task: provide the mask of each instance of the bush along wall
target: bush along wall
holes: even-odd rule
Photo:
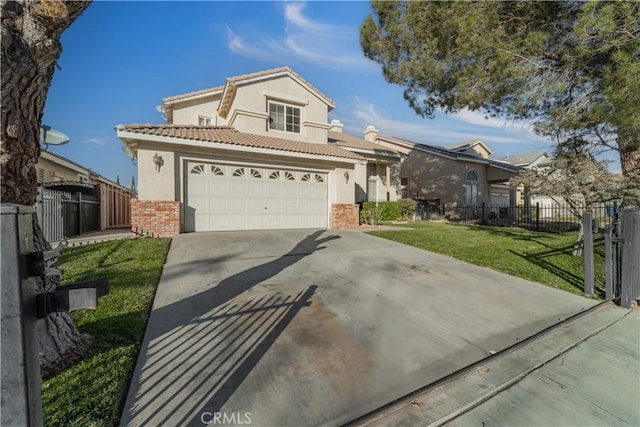
[[[402,200],[391,202],[364,202],[361,204],[360,217],[360,224],[376,225],[384,221],[402,220],[409,221],[413,220],[417,205],[415,201],[411,199],[402,199]]]

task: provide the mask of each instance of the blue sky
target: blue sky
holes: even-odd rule
[[[371,10],[368,2],[158,2],[154,1],[128,2],[99,1],[94,3],[62,35],[63,51],[46,101],[43,123],[67,134],[72,139],[67,145],[50,147],[50,151],[67,157],[113,180],[119,175],[120,182],[128,186],[137,169],[122,152],[114,128],[118,124],[165,122],[155,109],[164,97],[223,84],[226,77],[287,65],[336,102],[337,106],[328,119],[338,118],[345,124],[345,132],[361,137],[366,125],[373,124],[384,134],[407,138],[415,141],[444,146],[479,137],[499,156],[542,149],[552,151],[552,146],[531,133],[525,125],[492,118],[486,120],[483,114],[466,111],[453,115],[438,114],[434,120],[419,117],[402,97],[403,88],[385,82],[379,66],[365,58],[359,45],[359,27]]]

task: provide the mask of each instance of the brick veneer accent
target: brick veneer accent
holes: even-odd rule
[[[131,224],[132,230],[136,230],[136,226],[138,231],[146,234],[162,237],[168,237],[176,235],[180,233],[180,201],[160,201],[131,199]]]
[[[344,229],[358,227],[359,223],[359,205],[355,204],[332,204],[332,228],[337,229]]]

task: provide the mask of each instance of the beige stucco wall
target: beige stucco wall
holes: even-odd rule
[[[199,121],[199,116],[213,117],[212,125],[222,126],[227,125],[227,120],[219,116],[217,112],[220,100],[219,94],[218,96],[181,103],[173,106],[173,124],[194,125],[198,125]]]
[[[367,171],[366,164],[357,164],[354,169],[353,176],[355,203],[363,202],[367,200],[367,178],[366,173]]]
[[[243,132],[317,143],[327,144],[328,114],[328,106],[313,93],[290,77],[285,76],[256,82],[238,87],[227,117],[230,125]],[[269,100],[300,107],[301,134],[269,130],[267,125],[268,105]],[[234,110],[259,114],[264,117],[249,117],[243,114],[234,114]]]
[[[39,170],[42,169],[43,180],[42,183],[57,182],[61,181],[80,182],[80,175],[88,178],[90,184],[96,184],[99,182],[89,175],[90,174],[80,172],[74,168],[65,167],[41,156],[36,165],[36,170],[39,174]]]
[[[139,200],[151,200],[164,201],[179,200],[176,196],[176,165],[174,152],[170,148],[166,148],[141,145],[138,148],[137,165],[138,177],[138,196]],[[162,157],[164,162],[163,166],[157,172],[153,159],[156,154]]]
[[[376,187],[376,194],[372,196],[370,201],[387,201],[387,191],[389,194],[389,201],[396,201],[402,199],[402,194],[400,185],[401,171],[400,160],[392,163],[387,159],[383,159],[375,157],[370,157],[369,162],[376,164],[376,168],[378,176]],[[355,174],[355,199],[356,203],[368,200],[368,188],[367,165],[358,165]],[[390,168],[388,178],[387,176],[387,165]],[[387,177],[389,180],[389,184],[387,187]]]
[[[329,187],[329,201],[330,205],[336,203],[353,204],[355,199],[355,187],[353,179],[355,172],[353,165],[344,165],[344,167],[339,167],[330,172]],[[345,178],[345,173],[349,173],[349,178]]]

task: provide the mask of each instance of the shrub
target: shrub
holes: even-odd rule
[[[372,205],[367,206],[363,206],[360,212],[360,223],[362,224],[375,225],[379,224],[382,220],[382,206],[376,206],[374,202]],[[364,203],[370,203],[369,201]]]
[[[378,224],[382,221],[404,220],[408,221],[412,220],[415,213],[417,205],[416,202],[410,199],[403,199],[403,200],[392,202],[363,202],[360,214],[360,223],[374,225]]]
[[[405,221],[409,221],[413,220],[415,213],[417,209],[417,202],[411,199],[403,199],[399,201],[400,205],[400,210],[401,216]]]

